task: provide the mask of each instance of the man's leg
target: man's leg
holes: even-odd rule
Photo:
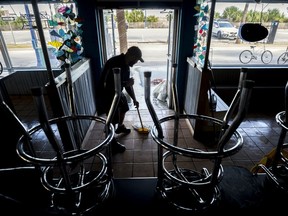
[[[116,138],[114,137],[111,142],[112,154],[119,153],[123,153],[126,149],[125,145],[122,144],[118,142]]]
[[[114,136],[111,142],[112,154],[119,153],[123,153],[126,149],[125,145],[124,145],[117,141],[116,137]]]
[[[123,124],[125,117],[126,112],[122,113],[121,111],[119,114],[119,121],[117,129],[115,131],[116,134],[124,133],[125,134],[129,134],[131,131],[131,129],[126,128],[124,124]]]
[[[126,112],[122,113],[123,112],[119,112],[119,125],[123,125],[123,124],[125,117]]]
[[[124,124],[123,124],[125,117],[127,111],[129,111],[129,107],[128,102],[126,97],[122,92],[121,97],[121,99],[118,106],[119,106],[119,113],[118,118],[119,116],[118,126],[116,130],[115,131],[116,134],[125,133],[123,134],[128,134],[132,131],[130,129],[126,128]]]
[[[111,142],[111,146],[112,154],[121,153],[123,153],[126,149],[126,147],[120,143],[119,143],[115,137],[114,136]],[[119,110],[117,109],[112,120],[112,122],[111,122],[115,130],[117,123],[118,125],[119,119]],[[109,111],[108,113],[107,111],[106,115],[108,116]]]

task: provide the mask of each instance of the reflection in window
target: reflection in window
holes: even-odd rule
[[[7,47],[7,53],[2,47],[1,51],[0,60],[6,69],[7,66],[7,59],[11,59],[12,67],[15,68],[46,68],[45,62],[38,32],[31,4],[0,4],[0,27],[2,38],[5,43],[3,47]],[[63,62],[57,58],[59,56],[58,49],[66,39],[68,31],[75,30],[74,25],[78,27],[79,23],[74,21],[76,17],[71,17],[76,11],[75,4],[54,3],[56,4],[45,3],[47,4],[38,4],[41,19],[49,57],[52,68],[59,68]],[[81,41],[77,36],[75,42],[80,45]],[[81,48],[77,49],[78,55],[81,51]],[[76,61],[76,57],[71,55],[73,57],[72,61]]]
[[[214,20],[225,20],[229,22],[241,32],[240,24],[249,23],[259,23],[268,29],[269,34],[265,39],[257,42],[248,42],[241,39],[238,34],[236,38],[229,38],[219,37],[213,29],[209,57],[209,60],[212,66],[229,66],[227,67],[236,66],[242,67],[251,66],[288,66],[288,62],[283,64],[279,64],[279,58],[286,50],[288,42],[288,3],[262,3],[258,4],[254,3],[238,3],[232,2],[222,3],[217,2],[215,6],[215,11]],[[228,31],[229,27],[223,26],[219,23],[219,29],[223,29],[223,32]],[[239,55],[245,50],[244,55]]]

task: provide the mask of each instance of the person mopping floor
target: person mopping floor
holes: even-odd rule
[[[115,87],[120,87],[119,92],[120,96],[120,100],[117,106],[111,123],[112,123],[114,127],[118,125],[115,131],[116,134],[122,133],[129,134],[131,130],[125,127],[123,123],[126,113],[129,109],[127,99],[123,92],[124,88],[133,101],[135,107],[139,107],[139,103],[136,99],[135,94],[133,88],[134,82],[134,78],[130,76],[130,68],[139,61],[144,63],[141,50],[136,46],[131,46],[126,52],[112,57],[106,61],[102,69],[99,83],[98,96],[97,94],[99,100],[103,106],[98,109],[100,110],[99,114],[104,111],[108,117],[114,99],[115,93]],[[121,153],[125,151],[126,147],[117,141],[115,136],[111,142],[112,149],[112,153]],[[116,76],[117,80],[114,80],[114,75],[120,75]],[[119,86],[115,85],[116,82]]]

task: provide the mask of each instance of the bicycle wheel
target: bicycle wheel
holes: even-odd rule
[[[284,64],[288,62],[288,52],[285,52],[281,54],[277,60],[277,64]]]
[[[241,52],[239,56],[239,58],[240,62],[244,64],[248,64],[252,59],[253,54],[252,53],[250,50],[245,50]]]
[[[268,64],[272,61],[273,55],[271,51],[270,50],[266,50],[262,53],[261,57],[261,61],[265,64]]]
[[[0,74],[2,74],[3,70],[3,66],[1,62],[0,63]]]

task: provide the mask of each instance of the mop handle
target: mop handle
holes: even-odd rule
[[[142,121],[138,107],[136,107],[140,121],[142,129],[144,128],[143,125]]]
[[[142,129],[144,128],[140,114],[139,109],[136,105],[136,107],[140,121]],[[136,99],[134,90],[133,86],[130,86],[131,90],[131,92],[134,96],[134,99]]]

